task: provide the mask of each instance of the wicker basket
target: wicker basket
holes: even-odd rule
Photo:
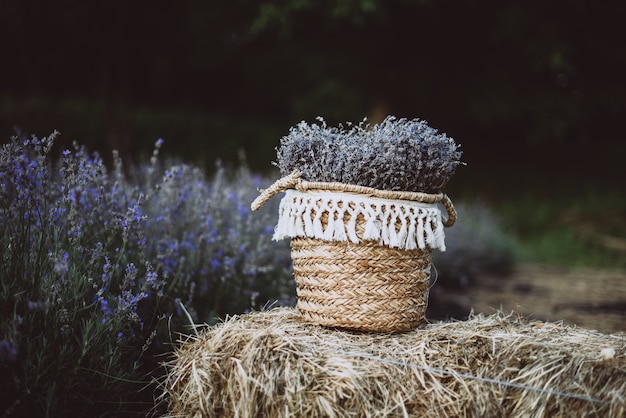
[[[297,308],[303,318],[328,326],[366,331],[387,332],[405,331],[413,329],[424,319],[428,298],[432,253],[433,247],[445,250],[443,226],[451,226],[457,217],[452,204],[445,194],[384,191],[360,186],[337,183],[308,182],[301,179],[297,172],[279,180],[263,192],[252,204],[253,210],[257,209],[274,195],[282,191],[288,192],[281,202],[278,224],[275,231],[274,239],[291,238],[292,259],[298,299]],[[437,203],[445,205],[449,217],[443,220]]]

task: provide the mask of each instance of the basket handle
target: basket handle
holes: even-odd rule
[[[294,172],[278,180],[266,189],[262,190],[260,194],[251,204],[251,209],[254,211],[259,209],[274,196],[279,193],[291,189],[295,189],[303,191],[310,190],[333,190],[337,191],[362,193],[381,198],[408,200],[429,203],[442,203],[445,208],[448,215],[447,219],[443,220],[443,225],[449,227],[454,224],[457,218],[457,214],[451,201],[448,196],[442,193],[438,194],[429,194],[418,192],[391,191],[374,189],[369,187],[339,183],[313,182],[305,181],[301,179],[301,174],[297,169]]]
[[[457,213],[450,198],[447,195],[443,194],[441,202],[445,208],[448,215],[447,219],[443,220],[442,222],[445,227],[451,227],[456,222],[457,218]]]
[[[279,193],[284,191],[295,187],[300,179],[301,173],[296,170],[290,174],[278,180],[266,189],[262,190],[259,196],[253,201],[250,208],[254,211],[258,210],[274,196]]]

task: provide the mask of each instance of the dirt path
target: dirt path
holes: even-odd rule
[[[592,269],[567,269],[541,265],[521,265],[512,276],[506,278],[494,277],[482,277],[480,282],[464,290],[448,291],[433,295],[433,302],[442,304],[453,310],[467,311],[472,308],[477,313],[490,314],[501,308],[504,312],[515,311],[526,317],[554,322],[561,321],[567,325],[574,325],[607,333],[626,332],[626,270]]]

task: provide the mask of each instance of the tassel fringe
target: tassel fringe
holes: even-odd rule
[[[301,192],[290,188],[280,203],[278,221],[273,238],[275,240],[287,238],[304,237],[321,239],[327,241],[348,241],[357,244],[362,240],[375,241],[381,245],[404,250],[412,250],[430,248],[445,251],[445,235],[443,227],[441,211],[435,203],[423,203],[400,200],[389,200],[350,193],[344,193],[331,191]],[[361,238],[357,231],[357,220],[361,215],[365,224]]]

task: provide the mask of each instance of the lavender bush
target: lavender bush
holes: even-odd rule
[[[381,123],[371,127],[363,122],[357,126],[349,124],[347,129],[342,126],[336,127],[328,127],[322,118],[318,118],[320,124],[309,124],[302,122],[290,130],[289,134],[281,139],[281,144],[277,151],[277,163],[282,175],[286,175],[298,169],[305,180],[353,184],[388,190],[419,191],[429,193],[439,192],[452,176],[460,162],[461,153],[453,139],[430,127],[425,121],[401,119],[389,116]]]
[[[56,163],[50,160],[56,133],[43,139],[16,136],[0,150],[0,305],[0,416],[118,416],[135,412],[144,415],[153,407],[154,383],[160,376],[159,362],[164,360],[178,334],[191,332],[191,323],[210,322],[228,313],[242,312],[271,300],[292,303],[288,246],[269,242],[277,210],[276,205],[267,206],[260,215],[250,216],[248,206],[263,181],[243,169],[230,174],[221,167],[211,181],[196,167],[159,161],[160,140],[150,161],[135,167],[125,167],[116,155],[112,169],[107,168],[98,154],[89,154],[81,147],[63,151]]]

